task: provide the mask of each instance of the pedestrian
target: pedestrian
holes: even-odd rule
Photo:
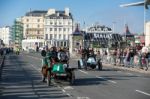
[[[46,51],[44,47],[43,50],[41,52],[41,56],[45,57],[46,55]]]
[[[126,51],[124,62],[124,63],[126,67],[129,67],[130,59],[130,53],[128,48]]]
[[[116,48],[113,52],[113,65],[116,65],[117,54],[117,50]]]
[[[134,66],[138,66],[139,64],[139,58],[138,53],[135,53],[134,60]]]
[[[139,61],[139,68],[142,69],[143,69],[142,60],[142,51],[140,50],[138,51]]]
[[[133,65],[134,61],[134,53],[133,49],[130,49],[130,67],[134,68],[132,67],[134,67],[134,63]]]
[[[144,65],[145,68],[147,64],[146,57],[146,53],[142,53],[142,69]]]
[[[149,66],[149,52],[147,52],[145,56],[146,66],[145,64],[146,68],[145,71],[147,71]]]
[[[47,57],[43,57],[42,60],[42,71],[41,69],[42,75],[42,81],[45,82],[46,82],[45,79],[46,81],[47,73],[48,65],[48,61]]]
[[[47,52],[46,51],[44,47],[43,50],[41,52],[41,56],[43,56],[42,61],[42,70],[41,68],[42,76],[42,81],[45,82],[47,81],[45,81],[47,77],[47,73],[48,65],[50,64],[49,61],[49,56],[48,58],[49,53]]]

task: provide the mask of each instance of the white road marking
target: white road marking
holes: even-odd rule
[[[78,70],[81,72],[85,74],[87,74],[89,73],[82,70]]]
[[[73,97],[68,93],[65,94],[68,95],[69,97]]]
[[[66,91],[63,89],[62,90],[65,94]]]
[[[116,84],[117,82],[111,80],[107,80],[110,82]]]
[[[65,86],[64,89],[66,90],[70,90],[75,89],[73,87],[69,86]]]
[[[134,75],[131,73],[126,73],[126,74],[130,75]]]
[[[41,73],[41,69],[36,67],[32,64],[29,63],[34,69]]]
[[[105,78],[98,76],[96,76],[96,77],[107,81],[115,84],[118,83],[112,80],[109,80]]]
[[[145,95],[150,96],[150,94],[146,92],[138,90],[135,90],[135,91]]]
[[[57,87],[61,89],[61,87],[57,85]]]
[[[91,99],[88,97],[77,97],[77,99]]]

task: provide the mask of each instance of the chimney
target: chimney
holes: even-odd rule
[[[47,15],[50,15],[55,14],[55,9],[49,9],[47,13]]]
[[[65,15],[68,16],[69,16],[69,8],[65,8]]]

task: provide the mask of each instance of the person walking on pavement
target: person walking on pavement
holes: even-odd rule
[[[41,69],[42,75],[42,81],[45,82],[47,81],[45,81],[47,76],[47,75],[48,61],[47,60],[45,48],[43,48],[43,50],[41,52],[41,56],[43,56],[42,61],[42,71]]]

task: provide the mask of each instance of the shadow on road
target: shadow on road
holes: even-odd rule
[[[75,82],[74,86],[84,86],[91,85],[89,86],[93,85],[97,85],[101,84],[104,85],[108,85],[102,81],[106,81],[105,80],[97,78],[79,78],[75,80]]]
[[[49,99],[62,98],[66,99],[68,96],[62,92],[62,90],[55,86],[50,86],[48,87],[46,83],[41,82],[41,74],[33,68],[24,62],[22,58],[19,56],[11,55],[6,58],[6,60],[2,73],[2,78],[0,82],[0,99],[33,99],[42,98]]]

